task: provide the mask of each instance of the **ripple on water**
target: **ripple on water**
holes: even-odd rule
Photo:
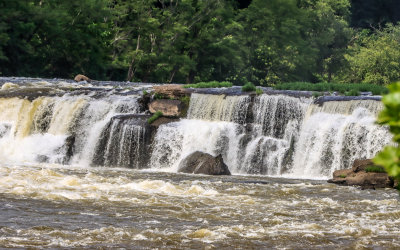
[[[341,187],[319,182],[307,182],[256,177],[267,183],[262,185],[251,183],[253,176],[211,177],[114,169],[78,168],[58,166],[1,166],[0,171],[0,222],[0,247],[24,247],[89,247],[106,248],[135,246],[139,248],[230,248],[234,247],[247,248],[368,248],[373,247],[400,248],[400,206],[398,193],[392,190],[361,190],[350,187]]]

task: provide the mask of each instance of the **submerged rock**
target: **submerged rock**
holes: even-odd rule
[[[393,179],[384,171],[382,167],[375,166],[371,159],[367,159],[365,160],[355,160],[351,169],[336,170],[333,174],[333,179],[328,180],[327,182],[341,185],[354,186],[361,186],[362,189],[388,188],[392,188],[396,186]],[[366,171],[370,167],[374,167],[377,171]]]
[[[177,100],[159,99],[160,100],[155,100],[149,104],[149,110],[151,113],[155,113],[160,110],[163,114],[163,116],[172,117],[178,117],[181,115],[182,107],[183,106],[181,101]]]
[[[199,174],[214,175],[231,175],[231,174],[226,164],[223,162],[222,155],[219,155],[215,157],[209,154],[200,151],[196,151],[185,158],[179,165],[178,172],[187,173]]]

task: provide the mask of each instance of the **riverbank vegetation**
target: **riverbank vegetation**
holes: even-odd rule
[[[188,84],[184,85],[184,88],[218,88],[227,87],[231,87],[234,85],[230,82],[224,81],[220,82],[216,81],[212,81],[208,82],[201,82],[194,84]]]
[[[384,86],[377,85],[373,84],[360,84],[338,83],[318,83],[296,82],[290,83],[281,83],[274,86],[274,89],[281,90],[302,90],[307,91],[330,92],[339,92],[340,94],[355,95],[359,95],[356,93],[365,92],[370,92],[374,95],[382,95],[388,93],[388,89]]]
[[[30,76],[71,78],[76,74],[81,73],[98,80],[120,80],[167,83],[171,82],[190,83],[217,81],[229,81],[236,85],[243,85],[251,81],[254,85],[270,86],[287,82],[309,82],[362,83],[384,85],[400,78],[400,27],[397,23],[400,19],[399,5],[396,1],[386,0],[377,1],[373,0],[245,0],[209,0],[197,1],[133,0],[129,1],[115,0],[15,0],[0,2],[0,76]]]

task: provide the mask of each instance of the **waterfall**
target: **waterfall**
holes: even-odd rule
[[[85,93],[72,95],[66,93],[60,96],[40,96],[31,100],[23,98],[0,98],[0,145],[1,149],[0,158],[2,162],[11,164],[16,163],[46,162],[53,163],[69,163],[87,165],[91,162],[98,139],[104,128],[113,116],[122,113],[139,113],[139,106],[137,102],[137,96],[123,96],[107,95],[99,99],[91,97]]]
[[[237,124],[229,122],[218,122],[195,120],[189,120],[185,119],[181,121],[160,126],[154,140],[154,147],[150,162],[150,166],[154,168],[167,168],[174,171],[176,170],[180,161],[186,156],[195,151],[202,151],[214,155],[223,154],[225,159],[229,159],[231,160],[228,164],[235,160],[235,147],[230,145],[237,143],[238,137],[241,133],[240,126]]]
[[[328,177],[332,175],[333,171],[340,169],[350,168],[355,159],[365,159],[374,157],[383,147],[391,142],[391,135],[386,127],[380,126],[375,123],[375,116],[383,106],[379,101],[364,100],[366,101],[336,102],[326,102],[321,108],[313,104],[307,113],[311,114],[305,121],[300,131],[300,137],[295,151],[294,162],[290,175],[294,176],[313,177]]]
[[[188,119],[198,119],[212,121],[224,121],[235,122],[241,124],[246,123],[247,114],[250,101],[250,96],[232,96],[220,95],[198,94],[194,93],[191,97],[190,104],[188,111]]]
[[[195,151],[202,151],[215,156],[221,154],[231,172],[237,174],[257,174],[275,176],[288,176],[294,178],[329,178],[333,171],[350,167],[355,159],[371,158],[386,145],[391,143],[391,136],[387,127],[376,125],[375,120],[383,106],[378,97],[362,98],[347,98],[329,97],[315,101],[311,98],[287,96],[282,92],[276,95],[269,94],[255,95],[230,95],[216,91],[211,94],[192,93],[186,119],[155,126],[147,124],[148,115],[139,92],[103,87],[80,87],[68,92],[71,84],[41,83],[7,87],[0,91],[0,161],[6,164],[29,164],[46,163],[69,164],[83,166],[102,166],[163,169],[176,171],[180,162],[187,156]]]
[[[140,124],[139,120],[133,116],[132,120],[130,115],[125,116],[121,116],[113,117],[104,130],[101,137],[98,142],[93,160],[94,165],[107,166],[112,166],[136,168],[137,169],[146,167],[148,158],[148,148],[145,147],[151,143],[145,140],[149,138],[148,132],[143,124]]]
[[[347,101],[331,101],[325,102],[321,105],[317,105],[315,104],[311,105],[307,112],[307,116],[311,116],[311,115],[319,112],[333,114],[337,114],[350,115],[358,108],[363,108],[369,111],[373,116],[377,116],[380,111],[382,110],[383,106],[380,101],[372,100],[349,100]]]
[[[243,173],[280,175],[290,161],[284,158],[289,157],[293,150],[294,144],[297,139],[299,127],[306,111],[311,101],[307,99],[302,99],[280,95],[276,96],[266,95],[255,97],[255,103],[251,111],[253,115],[248,112],[250,97],[236,96],[231,96],[224,98],[220,95],[212,95],[196,94],[194,101],[190,105],[189,120],[185,120],[172,124],[161,126],[157,133],[151,162],[151,166],[175,169],[183,158],[194,151],[203,151],[213,155],[222,154],[225,162],[233,173]],[[245,126],[246,117],[254,116],[254,125],[249,127]],[[227,112],[223,113],[218,105],[225,106],[232,105]],[[235,118],[242,114],[241,120]]]
[[[310,98],[300,98],[281,95],[264,95],[253,97],[213,95],[201,94],[194,94],[190,104],[188,119],[178,122],[161,126],[156,133],[150,167],[164,168],[176,171],[179,162],[189,154],[198,150],[214,155],[222,154],[225,162],[232,173],[313,178],[328,178],[334,170],[349,168],[355,159],[371,158],[380,150],[392,140],[387,128],[375,124],[375,117],[383,107],[380,101],[372,100],[328,101],[321,105],[313,104]]]

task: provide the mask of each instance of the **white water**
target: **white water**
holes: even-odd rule
[[[242,124],[245,123],[247,115],[247,110],[249,106],[250,100],[250,96],[237,96],[215,95],[210,95],[198,94],[194,93],[191,96],[190,104],[187,117],[190,119],[199,119],[211,121],[223,121],[234,122]]]
[[[244,105],[249,100],[239,96],[228,97],[196,94],[194,102],[190,102],[190,119],[171,124],[161,126],[157,133],[150,167],[159,168],[165,168],[175,172],[181,160],[194,151],[201,151],[214,155],[222,154],[225,162],[233,173],[265,174],[275,176],[285,176],[295,178],[327,178],[331,176],[333,171],[339,169],[349,168],[355,159],[371,158],[392,140],[387,128],[375,124],[375,116],[382,108],[380,101],[370,100],[342,101],[326,102],[321,106],[311,104],[312,99],[291,97],[280,95],[262,95],[255,98],[252,112],[254,121],[246,126],[234,121],[246,121],[248,104]],[[217,107],[226,107],[230,105],[238,105],[229,108],[229,112],[223,113]],[[243,118],[237,120],[237,114],[241,110]]]
[[[70,164],[83,166],[98,165],[123,167],[165,169],[169,171],[176,171],[179,164],[186,156],[196,151],[202,151],[214,155],[222,154],[225,162],[232,173],[313,178],[328,178],[334,170],[350,167],[355,159],[371,158],[392,140],[387,128],[376,125],[375,118],[383,106],[379,101],[371,100],[336,101],[325,102],[320,106],[313,104],[311,98],[299,98],[281,95],[235,96],[200,94],[192,94],[187,119],[160,126],[150,146],[150,136],[142,124],[137,123],[135,117],[119,120],[116,116],[122,114],[139,114],[138,95],[118,95],[111,92],[93,90],[89,92],[67,93],[53,97],[47,96],[38,97],[31,100],[14,97],[10,98],[0,98],[0,161],[6,164],[22,164],[42,162]],[[10,91],[8,87],[1,91]],[[54,89],[55,94],[61,90]]]
[[[14,98],[0,98],[0,149],[0,159],[3,163],[10,164],[23,164],[41,161],[52,163],[64,163],[67,150],[65,143],[68,136],[74,136],[75,139],[72,163],[86,166],[90,164],[99,137],[105,126],[114,115],[129,112],[137,113],[138,109],[137,98],[130,96],[108,96],[98,100],[85,95],[71,96],[67,94],[61,97],[40,97],[30,101],[26,99]]]

